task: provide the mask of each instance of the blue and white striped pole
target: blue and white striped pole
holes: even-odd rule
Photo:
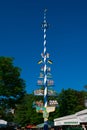
[[[46,109],[47,105],[47,99],[48,94],[47,90],[48,92],[47,83],[47,58],[46,45],[46,32],[48,25],[46,19],[46,15],[47,9],[45,9],[44,12],[44,20],[43,24],[44,36],[44,53],[43,51],[44,57],[44,106]],[[44,117],[44,130],[48,130],[48,122],[47,119],[46,121]]]
[[[44,10],[44,106],[47,107],[47,64],[46,66],[47,59],[46,46],[46,32],[47,28],[46,15],[46,10]]]

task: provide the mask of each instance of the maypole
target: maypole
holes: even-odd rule
[[[47,26],[46,16],[46,12],[47,10],[45,8],[44,13],[44,21],[42,26],[44,30],[44,106],[47,107],[47,58],[46,45],[46,32],[48,25]]]
[[[42,25],[44,32],[44,55],[43,53],[44,57],[43,55],[44,59],[44,105],[45,109],[47,106],[47,102],[48,102],[47,98],[48,94],[47,81],[47,58],[46,45],[46,31],[48,27],[48,25],[46,19],[46,15],[47,9],[45,9],[44,12],[44,21]],[[48,129],[48,124],[46,119],[44,117],[44,128],[45,130]]]
[[[47,43],[46,38],[46,32],[49,26],[47,22],[46,17],[47,9],[45,9],[44,12],[44,20],[42,24],[42,28],[44,33],[43,51],[43,53],[41,53],[41,58],[42,58],[38,63],[38,64],[42,64],[40,72],[40,76],[38,81],[37,83],[40,87],[41,85],[41,88],[37,90],[34,91],[34,95],[37,96],[44,96],[44,104],[43,101],[40,100],[40,101],[33,102],[33,107],[35,107],[37,112],[42,113],[43,113],[44,123],[44,130],[48,130],[48,121],[49,113],[55,111],[55,108],[58,104],[59,103],[55,100],[49,100],[48,102],[48,96],[56,96],[57,94],[52,88],[53,84],[54,86],[54,81],[52,80],[52,76],[50,72],[51,72],[51,68],[50,68],[49,64],[52,64],[52,62],[49,58],[49,53],[47,53],[46,44]]]

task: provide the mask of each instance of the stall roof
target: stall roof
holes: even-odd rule
[[[74,114],[70,115],[62,117],[60,117],[53,120],[55,121],[59,121],[63,120],[68,119],[76,118],[76,115]]]
[[[76,113],[76,116],[83,115],[83,114],[87,114],[87,109],[80,111]]]
[[[55,126],[66,125],[78,125],[83,122],[87,122],[87,109],[80,111],[74,114],[62,117],[54,119],[54,124]]]

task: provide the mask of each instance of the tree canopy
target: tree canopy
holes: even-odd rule
[[[38,97],[33,96],[35,95],[30,94],[26,94],[22,100],[21,99],[21,104],[17,105],[15,116],[14,121],[20,123],[21,125],[32,124],[38,124],[43,122],[43,117],[41,113],[37,113],[35,108],[33,108],[33,103],[36,99]]]
[[[84,101],[86,93],[84,91],[80,91],[74,90],[69,88],[69,89],[66,90],[62,89],[62,90],[58,97],[59,106],[58,113],[59,116],[64,116],[68,115],[73,114],[78,111],[83,110],[85,108],[84,103]]]
[[[21,77],[21,69],[18,67],[14,66],[13,61],[15,59],[8,57],[0,57],[0,106],[9,107],[14,107],[15,103],[24,95],[25,91],[25,83],[23,79]]]
[[[86,93],[85,91],[80,91],[74,90],[69,88],[69,89],[66,90],[62,89],[62,90],[58,95],[57,97],[49,97],[49,101],[50,99],[52,100],[56,99],[58,102],[58,106],[55,111],[49,114],[49,121],[53,121],[56,118],[64,116],[73,114],[81,110],[85,109],[84,102],[85,97]],[[43,114],[39,113],[37,113],[35,108],[32,108],[33,102],[36,101],[43,100],[43,98],[39,96],[40,97],[37,97],[32,94],[26,94],[23,100],[22,100],[21,104],[18,105],[17,108],[15,115],[15,121],[16,121],[23,125],[28,123],[29,124],[38,124],[43,123],[44,119],[43,118]]]

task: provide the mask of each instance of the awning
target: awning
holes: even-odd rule
[[[7,121],[3,120],[0,120],[0,125],[7,125]]]
[[[55,126],[68,125],[79,125],[79,122],[76,116],[75,115],[71,115],[69,116],[62,117],[55,119],[54,120],[54,124]]]
[[[70,115],[58,118],[54,119],[54,126],[68,125],[78,125],[83,122],[83,123],[87,123],[87,109],[80,111],[72,115]]]

